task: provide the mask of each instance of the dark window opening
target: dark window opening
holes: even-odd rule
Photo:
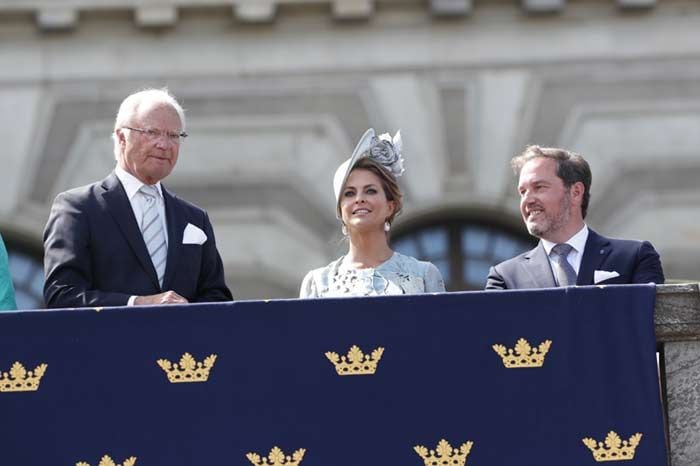
[[[531,249],[537,244],[537,240],[515,229],[484,222],[478,222],[466,219],[450,219],[452,220],[424,223],[398,232],[392,239],[392,247],[398,252],[431,262],[439,268],[443,276],[448,291],[480,290],[484,288],[489,269],[491,266]]]

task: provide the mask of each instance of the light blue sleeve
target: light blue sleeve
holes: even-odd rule
[[[303,299],[310,298],[314,298],[318,297],[318,292],[314,278],[314,272],[310,270],[306,275],[302,282],[299,298]]]
[[[7,251],[1,236],[0,237],[0,311],[5,310],[14,310],[18,307],[16,305],[15,294],[12,279],[9,268]]]
[[[446,292],[444,281],[441,274],[439,270],[435,265],[431,263],[427,263],[427,264],[424,276],[425,291],[426,293],[441,292]]]

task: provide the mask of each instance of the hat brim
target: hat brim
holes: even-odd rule
[[[333,185],[336,202],[336,206],[340,196],[340,192],[345,184],[349,175],[357,161],[364,155],[366,156],[371,146],[371,140],[376,136],[374,128],[368,128],[365,132],[355,147],[350,158],[348,159],[339,166],[334,176]]]

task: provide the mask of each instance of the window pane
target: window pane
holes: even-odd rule
[[[42,269],[36,270],[32,279],[28,284],[28,288],[32,294],[39,297],[43,297],[44,273]]]
[[[18,309],[38,309],[43,307],[43,301],[38,303],[36,296],[31,295],[20,289],[16,289],[15,292],[16,303]]]
[[[406,238],[393,242],[392,246],[394,250],[402,254],[414,257],[418,257],[419,256],[417,247],[414,238]]]
[[[443,258],[447,256],[448,242],[447,231],[441,228],[431,228],[420,233],[419,238],[422,249],[427,258]]]
[[[471,286],[475,288],[480,289],[484,287],[487,279],[489,269],[493,264],[489,260],[471,259],[465,259],[463,266],[463,272],[465,281]]]
[[[488,241],[491,233],[488,229],[481,227],[467,227],[462,232],[461,238],[462,246],[462,250],[469,256],[483,257],[487,255]]]
[[[33,264],[31,260],[23,254],[19,253],[9,252],[9,266],[13,280],[16,284],[18,282],[23,283],[28,279],[33,271]]]
[[[28,254],[21,250],[13,249],[12,244],[7,244],[9,260],[9,266],[15,290],[15,296],[18,309],[38,309],[44,307],[43,296],[43,288],[44,280],[43,267],[40,259]]]
[[[449,261],[445,259],[440,259],[432,261],[434,265],[438,268],[441,273],[444,282],[446,283],[451,281],[451,277],[450,270]]]
[[[527,245],[515,239],[498,234],[494,239],[493,255],[497,262],[500,262],[518,255],[523,252],[530,249]]]

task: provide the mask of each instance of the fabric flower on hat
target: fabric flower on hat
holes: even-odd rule
[[[402,143],[400,131],[399,130],[393,138],[387,133],[382,134],[378,137],[372,138],[369,156],[385,167],[396,177],[400,176],[405,172],[404,164],[404,160],[401,153]]]

